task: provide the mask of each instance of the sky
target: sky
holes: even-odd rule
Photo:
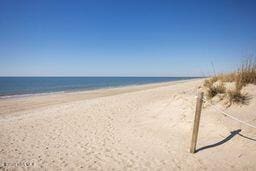
[[[213,68],[219,73],[233,71],[243,59],[256,54],[256,1],[252,0],[164,0],[115,0],[72,0],[0,0],[0,76],[206,76],[213,73]]]

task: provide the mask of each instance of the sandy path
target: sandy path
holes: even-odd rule
[[[44,168],[56,170],[80,169],[93,170],[215,170],[219,169],[226,170],[255,170],[256,146],[256,141],[250,140],[240,136],[234,136],[228,141],[216,147],[204,149],[193,155],[188,152],[191,135],[191,129],[193,118],[195,95],[197,88],[201,83],[201,79],[177,84],[166,84],[159,86],[112,94],[112,95],[68,101],[46,106],[18,111],[13,115],[3,115],[0,121],[0,151],[1,163],[6,163],[4,167],[9,167],[16,163],[20,164],[26,161],[33,161],[35,166],[25,168]],[[244,129],[243,135],[252,136],[256,132],[237,124],[225,124],[225,118],[217,114],[209,107],[204,110],[201,123],[198,147],[203,147],[225,139],[231,131],[240,128]]]

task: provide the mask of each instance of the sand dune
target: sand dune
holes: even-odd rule
[[[199,151],[195,154],[189,153],[189,149],[195,104],[195,97],[198,87],[202,84],[202,80],[191,80],[178,82],[100,90],[85,92],[68,93],[12,99],[0,99],[0,106],[0,150],[1,168],[22,168],[29,169],[36,168],[58,170],[80,169],[85,170],[219,170],[256,170],[256,131],[241,124],[234,122],[219,114],[210,106],[205,107],[202,114],[198,144]],[[256,125],[255,109],[256,109],[255,87],[248,87],[252,97],[249,106],[234,106],[226,110],[247,121]],[[23,166],[26,161],[28,166]]]

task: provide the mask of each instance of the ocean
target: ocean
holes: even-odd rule
[[[45,93],[64,92],[70,91],[89,90],[104,88],[118,87],[132,85],[139,85],[153,83],[167,82],[172,81],[185,80],[195,78],[193,77],[0,77],[0,98],[10,97],[16,95],[28,95]]]

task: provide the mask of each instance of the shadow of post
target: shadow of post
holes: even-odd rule
[[[239,130],[236,130],[229,133],[231,134],[224,139],[216,143],[202,147],[196,150],[196,152],[198,152],[206,149],[215,147],[223,144],[230,140],[235,136],[239,134],[241,131],[241,129],[237,129]]]

